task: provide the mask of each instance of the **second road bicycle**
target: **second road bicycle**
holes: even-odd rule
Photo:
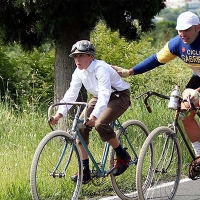
[[[200,166],[195,164],[195,156],[193,150],[185,136],[182,126],[180,123],[180,116],[184,116],[192,110],[200,117],[199,108],[194,106],[188,97],[187,101],[191,107],[186,110],[181,110],[181,103],[186,102],[179,96],[177,109],[175,109],[174,118],[172,122],[165,126],[161,126],[154,129],[149,135],[145,141],[141,149],[137,166],[136,177],[136,182],[138,194],[140,200],[154,199],[159,200],[172,200],[175,196],[179,183],[181,176],[182,159],[181,150],[179,143],[179,135],[185,145],[187,150],[191,157],[192,161],[190,165],[188,174],[189,178],[195,180],[200,178]],[[148,99],[152,96],[156,96],[169,101],[170,97],[156,92],[148,92],[141,95],[141,96],[145,95],[144,103],[149,112],[151,112],[151,109],[148,103]]]

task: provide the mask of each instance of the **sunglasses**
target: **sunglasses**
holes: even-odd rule
[[[84,51],[82,52],[90,51],[94,52],[94,48],[90,47],[91,46],[84,43],[80,42],[77,43],[75,43],[72,47],[71,52],[73,52],[77,49],[79,51]]]

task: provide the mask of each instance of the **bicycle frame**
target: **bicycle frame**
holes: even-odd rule
[[[88,155],[93,164],[93,165],[97,172],[97,176],[99,177],[103,177],[107,176],[111,173],[114,168],[106,171],[105,170],[106,163],[108,156],[110,145],[107,141],[105,143],[100,163],[100,167],[99,164],[94,158],[83,138],[79,130],[81,128],[86,125],[84,125],[87,120],[87,116],[84,116],[84,120],[79,118],[81,110],[81,106],[83,106],[87,107],[87,104],[82,102],[70,102],[68,103],[58,103],[53,105],[49,107],[48,114],[48,121],[50,121],[50,114],[53,107],[61,105],[78,105],[77,111],[73,120],[72,126],[71,130],[67,130],[72,137],[73,138],[71,142],[75,144],[76,142],[76,138],[78,137],[81,143]],[[73,144],[70,150],[70,155],[68,161],[67,161],[62,173],[58,174],[55,173],[61,162],[67,148],[67,142],[64,147],[60,157],[55,168],[52,173],[51,173],[53,177],[57,177],[56,176],[60,177],[64,176],[70,161],[73,151]],[[119,129],[124,133],[125,131],[119,120],[117,119],[111,123],[112,128],[116,130]],[[130,162],[130,164],[136,164],[138,160],[137,155],[132,145],[131,145],[131,149],[134,154],[136,158],[136,159]],[[127,140],[129,144],[132,144],[127,136],[126,139]],[[49,124],[51,129],[54,130],[50,123]]]
[[[108,142],[96,143],[97,147],[92,149],[89,148],[83,139],[82,132],[86,125],[87,119],[86,112],[81,112],[87,110],[88,104],[84,102],[69,102],[67,103],[60,103],[51,105],[48,110],[48,119],[49,125],[52,131],[45,135],[38,145],[32,160],[30,176],[31,195],[34,200],[45,199],[47,197],[53,199],[78,199],[81,191],[81,186],[90,182],[95,186],[99,186],[106,182],[107,186],[107,177],[109,177],[112,187],[119,198],[129,200],[137,197],[136,184],[135,179],[136,165],[139,159],[139,154],[140,148],[149,134],[149,131],[145,125],[140,121],[135,119],[129,119],[121,124],[119,118],[109,124],[114,130],[114,131],[122,147],[130,156],[130,160],[126,169],[120,176],[115,176],[112,172],[116,167],[120,157],[116,153],[115,149],[112,148]],[[60,120],[59,126],[54,129],[51,123],[51,111],[53,115],[56,109],[53,107],[61,105],[66,106],[67,110],[72,106],[72,112],[67,112],[67,116],[64,120]],[[89,158],[90,162],[90,176],[88,182],[84,182],[84,171],[80,148],[77,139],[79,139]],[[101,146],[100,153],[95,149]],[[95,141],[90,141],[91,143],[95,144]],[[72,176],[70,175],[76,171],[76,173]]]

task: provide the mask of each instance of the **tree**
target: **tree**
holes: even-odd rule
[[[1,38],[4,44],[9,44],[15,41],[21,45],[26,50],[30,50],[34,47],[38,47],[47,41],[53,41],[55,44],[55,63],[54,78],[55,82],[54,86],[55,100],[60,99],[69,85],[72,73],[75,67],[72,59],[68,57],[72,44],[78,40],[85,39],[90,39],[90,33],[99,21],[100,20],[104,20],[107,26],[111,28],[112,32],[118,30],[121,37],[123,36],[128,40],[135,40],[140,38],[140,32],[137,31],[139,26],[142,33],[154,29],[154,24],[151,19],[165,7],[164,0],[142,0],[138,1],[134,0],[112,0],[108,1],[104,0],[56,0],[58,1],[50,0],[1,0],[0,13],[0,20]],[[135,23],[135,19],[139,19],[139,23]]]

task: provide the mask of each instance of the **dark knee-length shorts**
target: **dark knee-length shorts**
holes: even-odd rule
[[[116,91],[111,94],[109,102],[106,109],[101,113],[99,117],[96,121],[95,124],[95,128],[96,130],[99,134],[101,138],[104,142],[107,141],[112,138],[116,137],[116,135],[113,129],[110,125],[110,123],[118,118],[127,110],[131,103],[130,100],[130,92],[127,88],[127,90],[121,91]],[[95,106],[97,101],[97,97],[92,97],[88,104],[89,104],[89,106],[87,110],[87,116],[89,117],[93,110]],[[82,136],[87,145],[88,143],[89,145],[89,133],[91,130],[91,128],[87,128],[80,130]]]
[[[187,84],[185,88],[187,88],[196,89],[200,87],[200,77],[198,76],[193,75]]]

